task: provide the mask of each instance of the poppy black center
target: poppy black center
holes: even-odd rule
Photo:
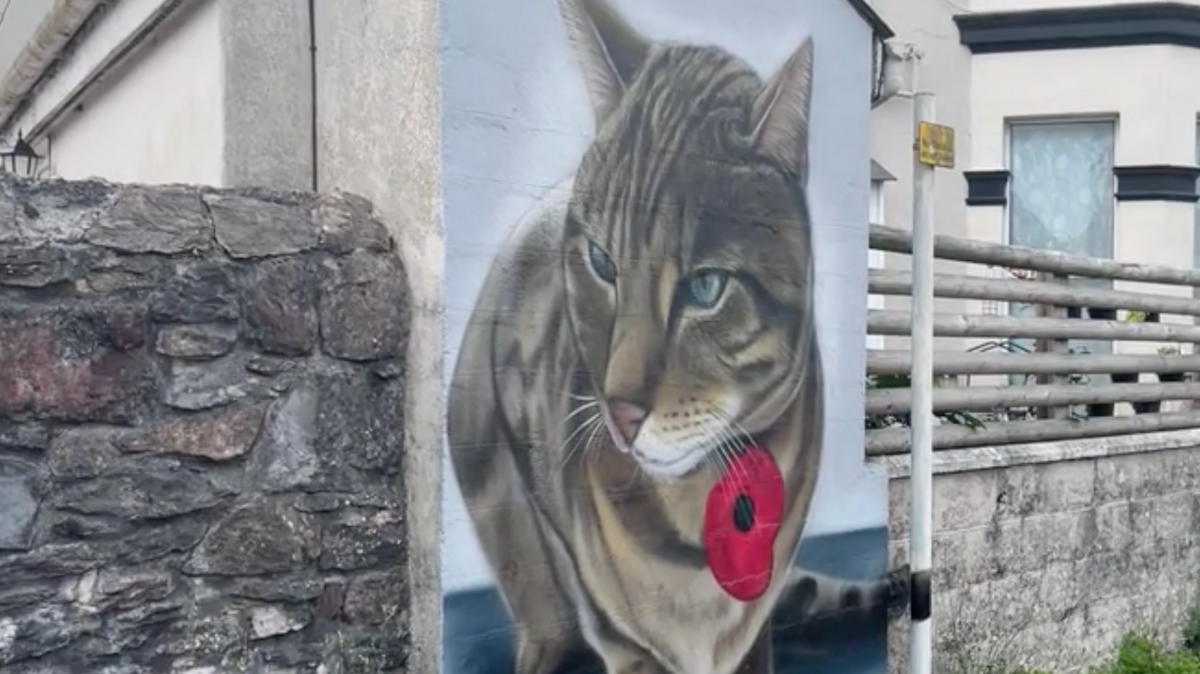
[[[749,531],[754,523],[754,506],[752,500],[746,494],[739,494],[735,501],[733,509],[733,518],[734,524],[738,531],[744,533]]]

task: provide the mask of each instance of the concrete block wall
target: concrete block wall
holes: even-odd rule
[[[1200,450],[1200,434],[1184,432],[1032,446],[938,453],[934,495],[934,579],[935,661],[938,671],[955,674],[1035,668],[1056,672],[1079,671],[1110,656],[1119,639],[1131,629],[1150,629],[1169,639],[1178,639],[1200,583]],[[910,492],[906,460],[890,461],[890,532],[892,562],[901,564],[908,557]],[[890,671],[905,672],[908,658],[907,622],[896,622],[890,631]]]
[[[410,312],[404,269],[390,236],[369,203],[349,195],[315,196],[303,194],[0,179],[0,671],[4,674],[297,674],[404,671],[410,644],[405,505],[403,405]]]

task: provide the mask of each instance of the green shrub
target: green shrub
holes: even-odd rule
[[[1093,674],[1200,674],[1200,656],[1189,650],[1173,652],[1167,650],[1156,640],[1149,636],[1139,633],[1131,633],[1123,639],[1115,659],[1109,663],[1093,670]]]
[[[1184,627],[1183,634],[1183,647],[1187,652],[1200,657],[1200,605],[1193,605],[1189,613],[1187,622]]]

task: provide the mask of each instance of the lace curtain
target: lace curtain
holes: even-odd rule
[[[1010,127],[1010,160],[1009,237],[1012,244],[1105,258],[1112,258],[1114,237],[1113,228],[1114,194],[1113,161],[1115,130],[1113,122],[1088,122],[1015,124]],[[1072,340],[1069,346],[1078,352],[1111,353],[1111,342]],[[1032,316],[1037,312],[1029,305],[1011,304],[1010,313],[1015,316]],[[1112,282],[1101,279],[1072,279],[1072,283],[1108,288]],[[1033,340],[1013,340],[1023,348],[1033,349]]]
[[[1193,247],[1193,268],[1200,268],[1200,200],[1195,205],[1194,218]],[[1196,130],[1196,140],[1195,155],[1197,164],[1200,164],[1200,124],[1198,124]],[[1200,179],[1196,190],[1200,191]]]

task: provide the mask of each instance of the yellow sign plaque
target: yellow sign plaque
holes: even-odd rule
[[[922,164],[929,166],[945,168],[954,168],[955,162],[955,132],[952,127],[928,122],[919,122],[917,143],[918,161]]]

